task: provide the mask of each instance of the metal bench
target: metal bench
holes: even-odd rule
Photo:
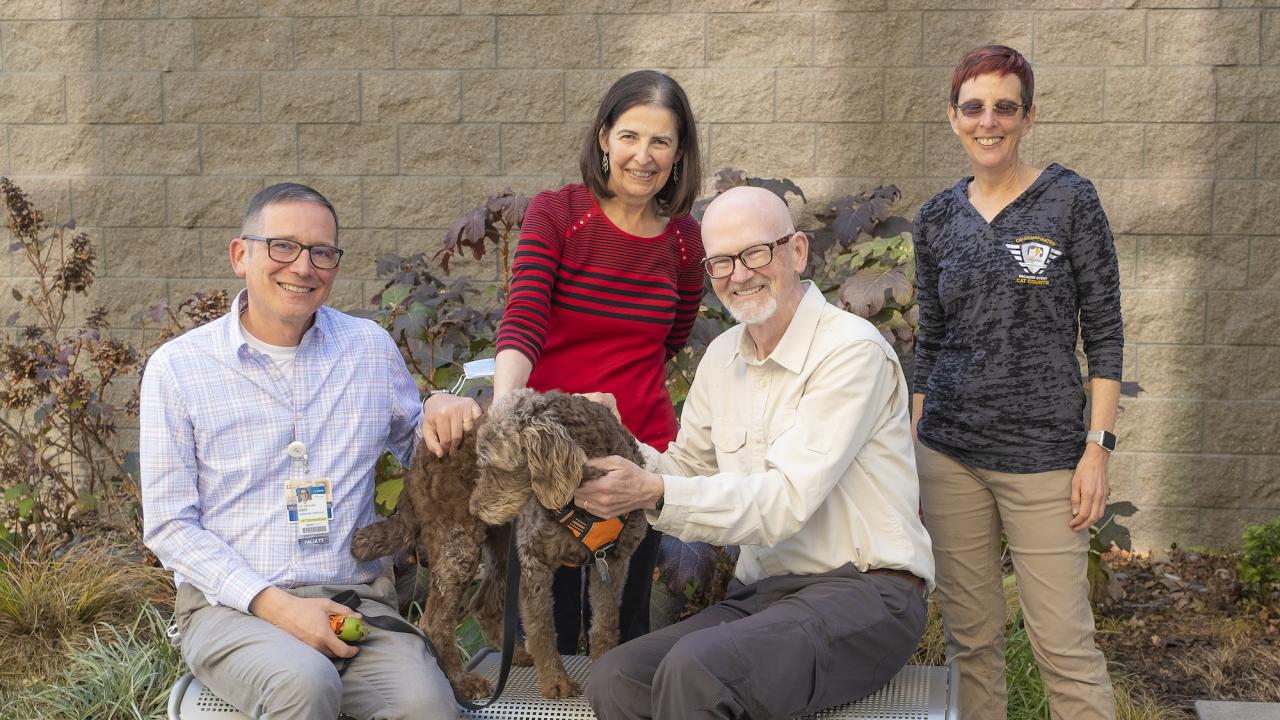
[[[907,666],[883,688],[857,702],[805,716],[804,720],[955,720],[958,716],[956,693],[950,691],[955,683],[946,667]],[[567,700],[549,701],[539,696],[535,670],[530,667],[513,667],[501,701],[479,712],[460,712],[459,717],[490,720],[595,720],[584,694]],[[170,694],[168,709],[169,720],[248,720],[245,716],[215,695],[188,672],[175,685]],[[496,680],[500,654],[486,650],[478,653],[471,663],[473,669]],[[566,670],[580,685],[584,686],[590,661],[584,656],[564,656]]]

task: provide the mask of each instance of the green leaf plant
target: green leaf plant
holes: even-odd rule
[[[1280,517],[1267,523],[1246,526],[1242,540],[1242,553],[1238,563],[1239,578],[1250,598],[1260,604],[1280,608],[1280,533]]]

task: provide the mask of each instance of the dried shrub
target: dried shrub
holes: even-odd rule
[[[162,325],[157,343],[162,343],[184,333],[190,329],[203,325],[224,315],[230,310],[230,303],[227,293],[223,290],[217,290],[210,293],[198,292],[175,307],[164,301],[151,307],[147,316],[149,321]]]
[[[945,634],[938,604],[938,598],[936,594],[931,594],[928,603],[926,622],[922,637],[908,664],[928,666],[940,666],[945,664]]]
[[[140,563],[135,550],[131,547],[96,541],[74,547],[60,557],[49,559],[32,557],[14,553],[0,557],[0,647],[12,649],[7,663],[0,667],[0,687],[43,675],[62,662],[57,649],[63,642],[87,636],[95,624],[102,622],[118,624],[131,622],[143,607],[172,602],[172,582],[167,571]]]
[[[26,293],[14,287],[11,295],[24,307],[4,320],[11,330],[0,344],[0,539],[42,554],[73,538],[76,524],[98,509],[101,500],[122,494],[134,494],[134,482],[124,468],[124,457],[116,441],[122,409],[111,402],[109,390],[115,380],[132,377],[138,369],[143,355],[129,343],[109,336],[106,310],[93,308],[82,328],[72,324],[71,312],[75,296],[86,297],[95,277],[97,252],[86,234],[76,231],[74,219],[52,228],[23,192],[7,178],[0,178],[0,191],[7,215],[6,226],[12,238],[8,251],[19,254],[31,268],[33,279]]]
[[[11,241],[8,248],[29,266],[31,279],[29,287],[10,291],[21,308],[4,319],[5,332],[0,337],[0,548],[19,548],[30,555],[47,556],[92,527],[95,533],[113,527],[134,533],[139,530],[136,452],[120,445],[120,423],[137,414],[137,377],[147,350],[110,333],[111,320],[105,307],[93,307],[77,325],[72,316],[73,305],[86,299],[96,277],[97,248],[71,219],[53,228],[17,184],[0,177],[0,191]],[[225,292],[190,299],[167,313],[170,322],[161,332],[161,340],[227,312]]]

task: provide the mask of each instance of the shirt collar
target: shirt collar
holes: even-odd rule
[[[249,347],[241,330],[240,316],[248,306],[248,288],[241,290],[232,302],[225,327],[220,331],[224,347],[234,355],[238,355],[248,352]],[[311,344],[321,344],[329,334],[333,323],[332,313],[336,312],[325,306],[321,306],[317,311],[311,327],[305,332],[299,345],[299,349]]]
[[[812,281],[802,281],[802,286],[806,286],[805,292],[782,338],[768,357],[757,361],[755,343],[747,329],[743,325],[738,345],[730,356],[726,366],[740,358],[749,363],[771,360],[791,372],[798,373],[802,370],[810,348],[812,344],[823,309],[827,303],[821,292]]]

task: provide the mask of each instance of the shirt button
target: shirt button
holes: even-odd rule
[[[767,386],[767,380],[764,376],[760,376],[755,379],[755,385],[759,388],[763,388]]]

